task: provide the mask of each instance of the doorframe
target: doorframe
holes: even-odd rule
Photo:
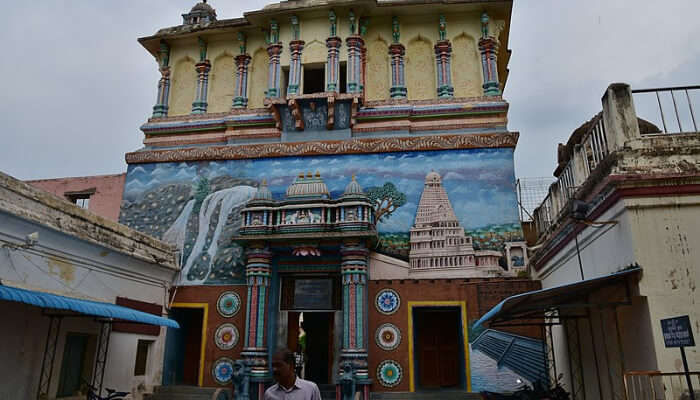
[[[464,351],[465,359],[465,371],[466,387],[467,391],[471,392],[471,383],[470,362],[468,334],[466,301],[409,301],[407,306],[408,312],[408,348],[409,354],[409,392],[415,392],[414,349],[413,309],[427,307],[457,307],[460,309]]]
[[[175,302],[171,304],[170,308],[199,308],[203,309],[203,316],[201,338],[199,371],[198,374],[198,387],[203,387],[204,368],[205,360],[205,354],[207,339],[207,334],[208,313],[209,303],[193,303],[179,302]]]

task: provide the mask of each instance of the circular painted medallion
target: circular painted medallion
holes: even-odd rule
[[[231,382],[233,371],[233,360],[226,357],[222,357],[215,361],[212,371],[213,379],[219,384],[227,384]]]
[[[232,317],[238,312],[240,308],[241,302],[240,296],[236,292],[232,291],[228,291],[221,294],[218,299],[217,304],[217,309],[220,314],[224,317]]]
[[[380,326],[376,331],[375,338],[377,345],[384,350],[388,351],[396,349],[399,345],[401,341],[401,334],[399,328],[394,325],[390,323],[385,323]]]
[[[397,386],[400,382],[402,378],[402,369],[399,363],[393,360],[383,360],[377,368],[377,378],[382,385],[386,387],[393,387]]]
[[[388,289],[382,289],[377,295],[375,301],[375,305],[378,311],[383,314],[388,315],[395,313],[398,309],[400,305],[400,299],[398,294],[394,290],[386,288]]]
[[[239,338],[239,333],[237,329],[234,324],[228,323],[224,323],[218,327],[215,333],[214,339],[217,347],[222,350],[229,350],[235,346],[238,342]]]

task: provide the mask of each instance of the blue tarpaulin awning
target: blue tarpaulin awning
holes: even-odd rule
[[[472,326],[474,330],[486,322],[497,319],[502,321],[517,319],[536,319],[533,314],[541,311],[540,318],[544,316],[544,312],[555,310],[562,307],[577,305],[583,305],[582,300],[589,293],[600,288],[626,281],[629,276],[641,273],[641,268],[637,266],[605,276],[588,279],[554,287],[513,295],[503,300],[486,313]]]
[[[67,310],[82,314],[113,319],[175,328],[179,328],[178,322],[170,319],[125,307],[114,304],[74,298],[42,292],[8,286],[0,285],[0,300],[19,302],[43,308],[61,310]]]

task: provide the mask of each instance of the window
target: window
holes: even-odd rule
[[[303,70],[304,75],[303,78],[303,93],[305,94],[320,93],[325,92],[325,70],[323,64],[316,65],[312,64],[308,65],[304,65]]]
[[[339,69],[339,85],[338,92],[341,93],[346,93],[347,91],[347,73],[346,62],[340,62]]]
[[[67,200],[75,204],[84,209],[89,209],[89,204],[91,196],[96,192],[96,188],[92,188],[73,192],[65,192],[64,195]]]
[[[134,376],[142,376],[146,374],[146,370],[148,358],[148,353],[153,341],[149,340],[138,340],[136,357],[134,371]]]

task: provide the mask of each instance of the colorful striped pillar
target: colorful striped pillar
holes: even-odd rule
[[[192,114],[202,114],[206,113],[208,104],[207,102],[208,90],[208,75],[211,68],[209,60],[205,60],[195,64],[195,69],[198,75],[195,100],[192,104]]]
[[[479,41],[479,48],[481,55],[484,85],[483,83],[484,96],[497,96],[501,95],[497,66],[497,59],[499,44],[495,38],[489,35],[489,16],[484,12],[481,17],[482,29],[482,37]]]
[[[326,67],[326,79],[325,92],[339,92],[339,51],[343,41],[338,37],[330,37],[326,39],[326,45],[328,49]]]
[[[159,59],[159,70],[161,74],[161,77],[158,84],[157,104],[153,107],[153,113],[152,117],[156,118],[161,117],[166,117],[168,113],[169,90],[170,88],[170,76],[169,57],[170,49],[166,42],[160,42]]]
[[[248,100],[247,95],[248,68],[251,58],[251,56],[247,54],[241,54],[235,57],[236,67],[236,87],[232,107],[235,108],[243,108],[247,107]]]
[[[390,89],[390,96],[393,98],[405,98],[407,95],[407,89],[405,85],[404,75],[405,69],[404,61],[405,51],[405,47],[399,43],[395,43],[389,46],[389,52],[391,59],[392,85]]]
[[[367,335],[368,313],[367,279],[368,275],[368,256],[369,252],[364,243],[359,241],[347,241],[341,247],[341,264],[343,307],[343,340],[341,354],[341,365],[346,362],[352,363],[356,379],[360,382],[369,380],[367,357],[368,341]]]
[[[302,53],[305,43],[303,40],[294,40],[290,42],[290,53],[291,51],[290,59],[289,80],[287,90],[287,95],[294,95],[301,94],[300,91],[301,73],[302,67],[301,63]]]
[[[362,53],[364,46],[364,41],[359,35],[352,35],[345,40],[348,47],[347,76],[347,93],[361,93],[363,89],[362,78]]]
[[[248,296],[247,294],[246,327],[244,346],[241,355],[247,360],[251,370],[251,379],[255,382],[262,382],[269,379],[269,368],[267,364],[268,349],[265,332],[265,327],[270,285],[271,263],[272,254],[264,243],[257,243],[248,248],[246,252],[247,259],[246,272]]]
[[[269,98],[279,97],[281,95],[280,84],[280,73],[281,75],[280,57],[283,47],[281,43],[273,43],[268,46],[267,50],[269,57],[268,84],[268,89],[266,95]]]
[[[452,50],[450,40],[442,40],[437,42],[434,48],[435,52],[437,68],[437,83],[438,81],[437,94],[439,98],[453,97],[454,89],[451,82],[451,66],[450,62]]]

